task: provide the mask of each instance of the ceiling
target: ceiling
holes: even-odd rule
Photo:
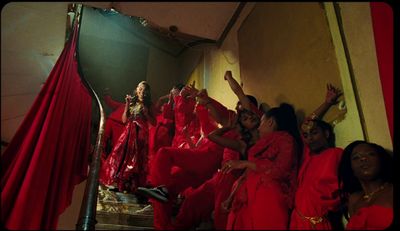
[[[3,7],[1,16],[1,132],[2,150],[12,138],[25,117],[58,58],[64,46],[68,7],[69,2],[10,2]],[[235,20],[234,13],[240,10],[241,3],[236,2],[114,2],[83,2],[84,5],[97,8],[108,9],[113,8],[122,14],[144,18],[149,25],[162,31],[169,31],[169,26],[176,26],[177,30],[174,34],[182,40],[186,37],[207,39],[218,43],[222,41],[231,20]]]
[[[176,26],[179,33],[195,36],[216,41],[220,39],[224,31],[240,4],[239,2],[155,2],[84,2],[83,5],[99,8],[108,9],[112,8],[121,13],[130,16],[140,17],[146,19],[152,25],[167,29],[171,26]]]

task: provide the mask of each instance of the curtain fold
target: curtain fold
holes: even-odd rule
[[[73,32],[34,103],[2,156],[1,167],[1,222],[5,229],[56,229],[59,215],[70,205],[74,186],[82,181],[87,177],[88,167],[88,158],[90,146],[90,132],[92,108],[92,99],[89,92],[85,87],[78,73],[78,65],[75,55],[79,24],[75,22]]]
[[[393,82],[394,77],[393,72],[393,11],[391,6],[384,2],[370,2],[371,13],[376,51],[382,90],[383,93],[388,123],[391,137],[393,143],[393,91],[394,87]]]

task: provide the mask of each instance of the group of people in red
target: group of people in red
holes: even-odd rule
[[[256,229],[384,229],[390,227],[393,217],[392,155],[379,145],[364,141],[354,141],[344,149],[335,147],[335,136],[332,126],[321,119],[331,106],[336,104],[342,92],[328,83],[325,101],[299,126],[293,105],[285,103],[267,110],[261,110],[255,97],[246,94],[228,70],[224,78],[238,98],[235,112],[208,96],[206,89],[198,90],[192,85],[175,85],[169,94],[152,103],[149,83],[143,81],[139,83],[133,95],[127,95],[125,104],[113,101],[108,94],[104,100],[113,110],[106,122],[105,143],[112,148],[105,148],[99,180],[103,186],[149,198],[151,205],[146,207],[154,210],[154,229],[190,229],[212,218],[215,230],[233,229],[245,230]],[[349,220],[344,227],[342,216]],[[179,210],[174,211],[178,203]]]

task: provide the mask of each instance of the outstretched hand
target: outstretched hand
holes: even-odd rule
[[[338,100],[337,99],[343,94],[341,90],[338,88],[337,88],[331,84],[327,84],[327,91],[326,95],[325,102],[331,105],[337,104],[338,102]]]

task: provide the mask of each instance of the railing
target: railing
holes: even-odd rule
[[[86,184],[85,190],[78,220],[76,226],[76,230],[95,230],[96,220],[96,208],[97,204],[99,171],[100,167],[100,157],[102,149],[102,142],[105,124],[105,117],[103,108],[99,98],[89,83],[82,77],[82,80],[90,91],[95,99],[97,104],[99,108],[100,117],[99,128],[95,147]],[[82,15],[82,5],[79,4],[76,11],[77,12],[76,19],[79,20]],[[81,70],[80,71],[80,76],[84,76]],[[78,51],[76,56],[79,61]],[[77,48],[79,43],[78,44],[79,38],[77,42]]]

